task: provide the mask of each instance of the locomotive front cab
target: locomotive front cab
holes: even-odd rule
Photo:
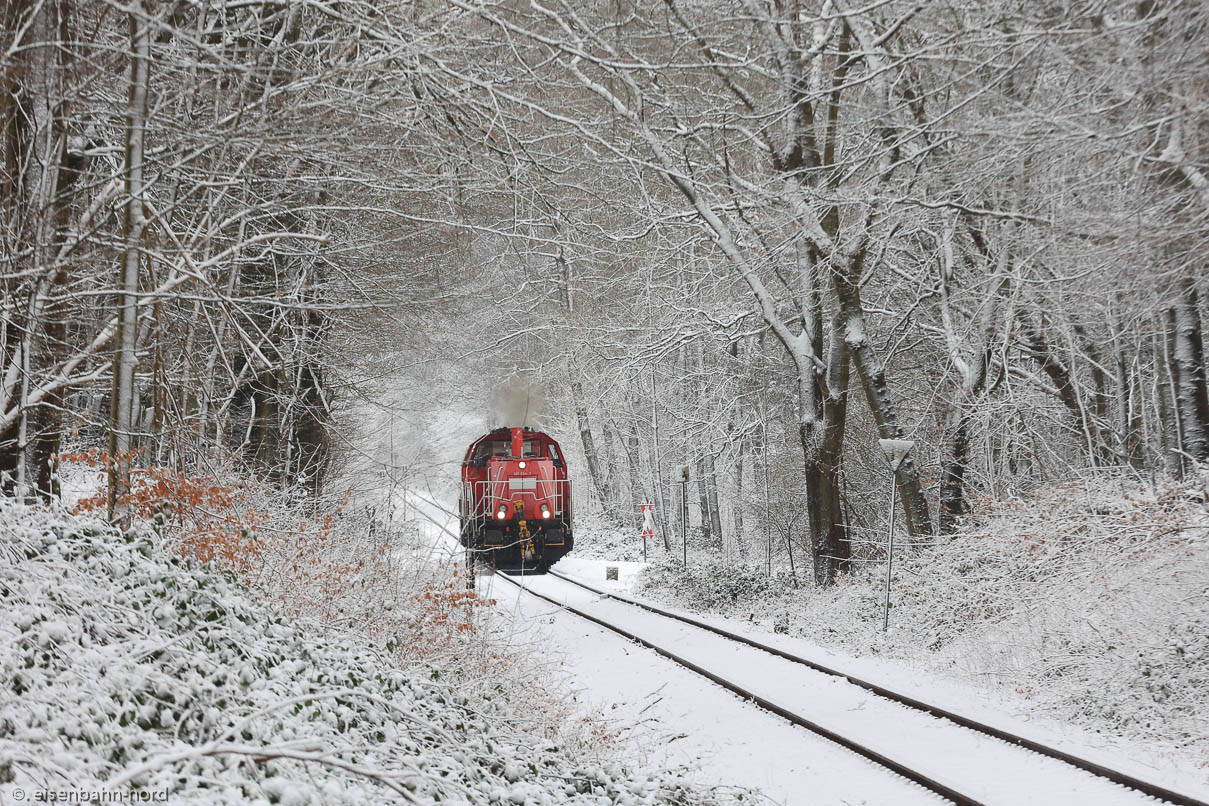
[[[468,550],[471,559],[488,561],[497,568],[508,569],[520,568],[543,571],[572,549],[570,486],[563,457],[557,442],[546,434],[527,428],[500,428],[478,439],[468,449],[462,466],[461,541]]]

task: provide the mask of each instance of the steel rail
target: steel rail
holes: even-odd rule
[[[987,806],[984,803],[864,745],[822,726],[759,695],[719,675],[648,640],[570,605],[533,590],[504,574],[496,574],[526,593],[626,638],[702,676],[759,707],[847,749],[960,806]]]
[[[844,679],[850,683],[887,699],[1051,758],[1144,794],[1180,806],[1209,806],[1206,802],[1135,777],[1073,754],[1009,732],[938,706],[930,704],[880,685],[705,622],[607,591],[595,587],[550,570],[549,574],[593,593],[679,621],[807,667],[815,671]]]

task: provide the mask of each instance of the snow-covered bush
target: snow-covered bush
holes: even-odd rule
[[[786,571],[779,571],[770,577],[763,568],[725,561],[716,557],[696,557],[686,570],[678,556],[662,556],[645,570],[640,581],[640,592],[657,594],[674,600],[690,608],[732,613],[748,609],[754,611],[755,605],[777,600],[788,595],[799,583]]]
[[[462,634],[477,625],[476,614],[485,604],[458,582],[458,568],[432,564],[410,568],[406,579],[395,559],[399,543],[416,538],[405,527],[381,523],[370,510],[349,510],[343,501],[296,501],[272,485],[226,472],[223,478],[192,476],[165,467],[133,465],[129,492],[122,499],[136,518],[154,528],[177,552],[231,573],[281,608],[290,618],[305,618],[323,627],[363,630],[373,635],[399,635],[397,654],[405,661],[441,662],[445,668],[468,656],[473,640]],[[109,506],[103,478],[114,462],[105,452],[93,450],[63,454],[64,465],[92,468],[97,475],[74,504],[74,512],[104,514]]]
[[[1102,475],[1041,489],[1031,500],[984,504],[956,536],[926,548],[907,549],[896,561],[892,587],[891,633],[882,635],[884,564],[865,564],[830,589],[794,588],[780,580],[759,580],[751,572],[718,564],[697,565],[686,574],[671,562],[649,569],[639,587],[644,594],[782,628],[787,618],[790,631],[859,654],[891,654],[1000,689],[1027,701],[1028,709],[1209,761],[1209,738],[1203,730],[1209,711],[1209,527],[1204,478],[1181,485],[1167,480],[1151,491],[1119,477]]]
[[[38,789],[95,792],[107,787],[132,787],[172,803],[360,804],[377,801],[532,804],[709,802],[713,796],[687,790],[674,772],[633,773],[567,732],[534,732],[517,725],[517,713],[531,704],[533,693],[506,688],[465,690],[452,684],[438,665],[398,666],[393,655],[405,634],[369,639],[364,632],[336,630],[305,619],[291,623],[282,609],[229,574],[182,554],[149,528],[120,533],[96,521],[0,499],[0,794],[7,802],[18,787],[33,800]]]
[[[643,553],[640,536],[642,520],[636,516],[630,518],[634,523],[626,523],[620,530],[612,520],[598,511],[576,511],[574,532],[575,538],[574,557],[622,561],[642,561]],[[651,556],[663,553],[661,541],[657,538],[647,546]]]

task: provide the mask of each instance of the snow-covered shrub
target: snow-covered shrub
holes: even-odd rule
[[[623,561],[642,561],[643,553],[640,536],[642,519],[636,515],[622,520],[628,521],[619,529],[612,519],[606,517],[600,512],[576,511],[574,531],[575,538],[574,557]],[[657,537],[655,541],[649,541],[648,551],[652,557],[663,552],[662,545]]]
[[[131,451],[119,458],[97,448],[61,453],[58,458],[63,465],[87,467],[95,471],[94,483],[88,486],[91,492],[78,498],[72,507],[76,513],[106,514],[110,504],[105,479],[120,463],[128,467],[129,487],[116,497],[116,505],[130,511],[133,518],[172,530],[181,551],[206,562],[219,561],[226,567],[250,575],[260,567],[260,548],[256,539],[257,524],[267,521],[269,516],[256,511],[236,484],[225,484],[210,477],[194,477],[170,468],[138,464],[139,452]]]
[[[966,526],[958,539],[912,559],[896,579],[894,622],[899,629],[898,642],[919,641],[966,676],[1000,683],[1033,700],[1037,708],[1101,731],[1124,734],[1189,750],[1209,762],[1209,738],[1203,729],[1209,710],[1209,521],[1198,486],[1167,482],[1154,491],[1139,491],[1120,479],[1101,477],[1048,488],[1029,501],[992,506]]]
[[[770,577],[763,568],[725,561],[715,557],[703,558],[696,555],[686,570],[679,557],[662,556],[645,570],[639,582],[638,593],[651,593],[672,599],[690,608],[732,613],[746,610],[752,612],[761,609],[760,605],[775,601],[787,595],[798,583],[788,572],[780,571]]]
[[[741,618],[754,617],[775,628],[788,612],[790,631],[855,653],[894,655],[997,688],[1026,701],[1030,710],[1203,759],[1209,765],[1209,625],[1209,528],[1204,477],[1182,485],[1167,480],[1151,491],[1119,477],[1103,475],[1040,489],[1031,500],[984,503],[957,535],[925,548],[907,548],[895,562],[889,637],[882,634],[884,564],[864,564],[829,590],[757,581],[744,571],[713,564],[695,566],[685,575],[673,563],[649,569],[640,589],[648,595]]]
[[[149,528],[120,533],[96,521],[0,499],[0,797],[8,803],[17,787],[32,799],[37,789],[95,792],[105,787],[132,787],[173,803],[356,804],[384,801],[503,804],[713,802],[713,795],[687,790],[674,772],[634,773],[555,732],[535,733],[516,726],[528,692],[458,689],[433,665],[399,669],[392,656],[401,635],[368,642],[364,633],[332,630],[307,620],[291,622],[281,608],[243,585],[237,576],[182,554]]]
[[[287,615],[337,629],[355,628],[376,636],[399,635],[397,654],[407,662],[441,662],[446,668],[467,654],[472,638],[460,634],[475,629],[478,611],[487,605],[458,582],[458,569],[434,566],[414,570],[405,580],[395,560],[396,540],[409,537],[402,530],[382,524],[367,511],[349,511],[343,502],[294,502],[274,486],[229,474],[226,479],[188,475],[165,467],[133,465],[129,492],[122,499],[136,518],[154,528],[179,553],[230,572],[279,606]],[[62,454],[64,464],[90,467],[100,473],[91,493],[79,498],[73,507],[77,513],[105,513],[109,506],[102,476],[113,466],[113,459],[104,452],[93,450]]]

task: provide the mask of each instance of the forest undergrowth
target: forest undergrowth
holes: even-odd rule
[[[544,804],[565,803],[717,803],[733,796],[691,786],[685,769],[636,769],[620,762],[620,751],[590,718],[572,711],[556,682],[544,681],[540,659],[510,649],[482,627],[494,603],[465,590],[456,567],[397,568],[408,530],[385,528],[368,513],[337,508],[315,520],[316,504],[286,504],[252,481],[226,484],[160,469],[137,472],[128,502],[138,516],[135,527],[122,533],[95,516],[103,502],[83,495],[72,512],[0,498],[0,675],[0,794],[74,791],[85,794],[127,788],[176,803],[360,804],[371,801]],[[64,457],[86,472],[103,470],[108,459],[98,453]]]
[[[1163,479],[1153,487],[1104,473],[1041,489],[1029,500],[983,501],[953,537],[895,554],[889,634],[883,635],[884,563],[868,563],[827,590],[800,585],[786,572],[768,576],[764,568],[709,560],[683,570],[678,557],[664,558],[650,567],[638,584],[639,593],[689,608],[758,622],[855,655],[880,655],[908,661],[1001,693],[1025,712],[1073,724],[1105,736],[1143,743],[1162,756],[1177,755],[1209,773],[1209,739],[1203,730],[1209,706],[1209,472],[1183,483]]]

